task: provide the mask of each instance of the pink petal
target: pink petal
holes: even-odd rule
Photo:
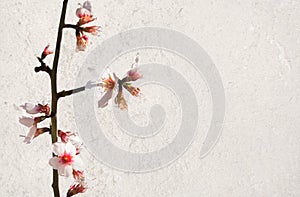
[[[55,169],[57,169],[62,165],[64,164],[60,163],[60,159],[58,157],[54,157],[49,160],[49,165],[50,165]]]
[[[77,41],[76,42],[76,50],[79,51],[83,51],[87,48],[88,42],[88,37],[85,35],[81,35],[83,36],[76,36]]]
[[[28,127],[31,127],[34,123],[34,119],[32,118],[26,117],[22,116],[24,117],[19,118],[19,122],[24,125]]]
[[[129,81],[135,81],[141,78],[142,78],[142,74],[140,72],[138,68],[134,68],[132,69],[127,72],[127,76]]]
[[[78,18],[82,18],[84,16],[91,15],[90,11],[88,9],[84,8],[78,8],[76,11],[76,15]]]
[[[108,89],[107,91],[103,96],[98,102],[98,106],[99,108],[103,108],[107,106],[108,105],[108,101],[112,98],[113,91],[112,89]]]
[[[83,166],[83,162],[81,158],[78,156],[74,156],[73,159],[73,164],[72,165],[73,169],[78,170],[82,170]]]
[[[64,154],[65,148],[65,144],[61,142],[57,142],[53,144],[52,145],[52,150],[55,154],[59,156]]]
[[[76,147],[81,145],[82,144],[81,140],[78,135],[74,134],[75,135],[71,135],[69,138],[69,140],[75,147],[76,149]]]
[[[113,76],[115,80],[116,81],[120,80],[119,79],[115,73],[113,73]]]
[[[31,103],[25,103],[25,104],[21,106],[24,110],[29,110],[33,109],[36,105]]]
[[[76,148],[71,142],[67,142],[65,146],[65,151],[71,155],[74,156],[72,155],[76,155]]]
[[[26,103],[22,106],[21,107],[29,114],[36,114],[40,112],[40,107],[37,105],[30,103]]]
[[[26,137],[25,138],[24,142],[28,144],[31,143],[32,138],[33,140],[34,134],[35,134],[37,130],[37,126],[35,125],[34,125],[30,128],[29,132],[28,132]]]
[[[92,9],[91,2],[89,1],[85,1],[83,4],[83,8],[87,9],[90,13],[91,11],[91,7]]]
[[[68,177],[71,176],[72,176],[72,170],[73,172],[72,166],[68,165],[61,165],[58,167],[58,171],[59,175]]]

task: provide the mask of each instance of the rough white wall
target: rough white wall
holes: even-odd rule
[[[179,31],[196,40],[208,53],[218,68],[224,84],[226,98],[226,115],[221,137],[211,153],[203,159],[199,159],[200,149],[205,135],[199,131],[190,149],[174,163],[160,170],[144,174],[126,173],[115,170],[99,162],[86,150],[82,153],[87,169],[90,188],[83,196],[226,196],[300,196],[300,180],[299,117],[300,41],[300,2],[296,0],[259,0],[255,1],[237,0],[228,0],[190,1],[192,0],[160,1],[106,0],[94,1],[94,13],[98,18],[98,23],[104,27],[102,36],[92,39],[93,43],[86,53],[75,53],[75,40],[72,29],[64,32],[61,61],[58,74],[60,90],[72,88],[81,65],[88,53],[104,40],[122,31],[138,27],[149,26],[165,27]],[[17,123],[19,112],[17,106],[27,101],[50,101],[50,83],[45,73],[34,73],[33,68],[38,65],[35,55],[39,53],[48,42],[54,47],[62,1],[13,0],[0,2],[1,33],[0,64],[1,83],[0,102],[1,137],[0,154],[0,193],[2,197],[11,196],[51,196],[51,168],[47,164],[50,157],[50,140],[47,135],[40,137],[30,145],[23,144],[19,135],[26,133],[26,128]],[[59,105],[59,127],[68,130],[77,130],[73,115],[72,98],[65,98]],[[76,20],[74,13],[79,1],[70,0],[68,8],[67,19],[70,23]],[[72,180],[61,178],[61,194],[65,193]],[[141,52],[145,62],[150,60],[154,52]],[[126,142],[122,143],[122,138],[117,135],[114,142],[126,148]],[[153,59],[164,62],[164,54],[156,55]],[[202,113],[207,114],[211,113],[208,106]],[[185,75],[192,75],[191,70],[187,69]],[[209,100],[202,102],[203,106],[209,105]],[[191,78],[191,83],[197,82],[197,78]],[[152,148],[162,145],[151,143]],[[102,121],[104,129],[108,123]],[[127,64],[126,58],[120,62]],[[133,113],[140,109],[134,107]],[[177,122],[173,119],[175,127]]]

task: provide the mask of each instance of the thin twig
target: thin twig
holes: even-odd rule
[[[101,88],[103,84],[102,83],[98,83],[90,81],[88,81],[86,85],[81,87],[69,90],[64,90],[58,93],[57,96],[59,98],[71,95],[77,93],[84,91],[87,89],[89,89],[100,86]]]
[[[77,25],[71,24],[66,24],[62,27],[65,28],[72,28],[76,30],[81,31],[83,28]]]
[[[50,77],[51,75],[51,70],[44,62],[40,57],[37,57],[37,58],[41,64],[41,66],[37,67],[34,68],[35,72],[38,72],[43,71],[49,74]]]
[[[58,98],[59,98],[71,95],[77,93],[81,92],[85,90],[85,86],[83,86],[78,88],[77,88],[65,91],[65,90],[62,91],[57,94]]]

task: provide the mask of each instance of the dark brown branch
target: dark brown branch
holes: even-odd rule
[[[72,28],[79,31],[82,31],[83,28],[77,25],[71,24],[66,24],[62,27],[65,28]]]
[[[65,24],[65,18],[68,1],[69,0],[64,0],[63,2],[63,6],[62,8],[60,21],[58,29],[58,33],[57,38],[55,52],[52,70],[51,71],[51,90],[52,98],[51,111],[53,115],[53,117],[51,117],[51,135],[52,143],[58,142],[57,141],[57,116],[56,118],[57,110],[57,104],[58,100],[57,91],[57,72],[60,53],[61,44],[62,38],[63,28]],[[53,170],[53,180],[52,187],[53,189],[54,197],[60,197],[59,188],[59,182],[58,171],[54,169]]]
[[[89,89],[99,86],[103,85],[101,83],[97,83],[89,81],[88,81],[86,85],[81,87],[69,90],[65,91],[67,90],[64,90],[58,93],[57,96],[59,98],[71,95],[77,93],[81,92],[87,89]]]
[[[51,70],[43,61],[40,57],[37,57],[37,58],[41,64],[42,65],[34,68],[35,72],[38,72],[43,71],[49,74],[50,77],[51,73]]]
[[[71,95],[77,93],[81,92],[85,90],[85,86],[83,86],[78,88],[77,88],[65,91],[65,90],[62,91],[57,94],[58,98],[59,98]]]

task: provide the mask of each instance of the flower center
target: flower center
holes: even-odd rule
[[[104,85],[106,89],[113,89],[115,85],[115,82],[111,77],[110,75],[109,78],[105,80],[104,81]]]
[[[65,164],[69,165],[72,164],[73,160],[72,161],[73,157],[73,156],[68,153],[64,152],[65,153],[61,156],[60,157],[62,163]]]

